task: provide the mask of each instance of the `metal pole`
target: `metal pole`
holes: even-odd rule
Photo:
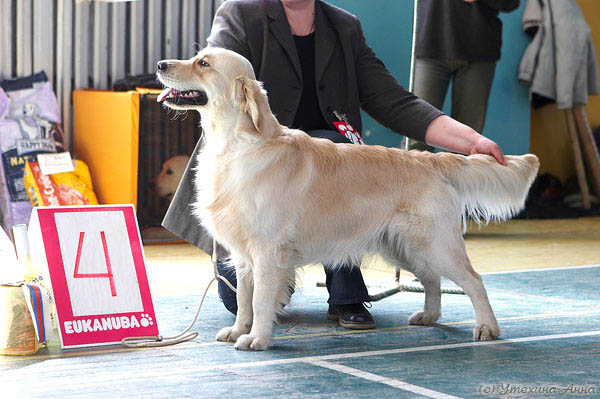
[[[411,54],[411,61],[409,81],[409,91],[413,93],[414,87],[414,78],[415,60],[416,39],[417,25],[417,16],[418,0],[414,0],[413,23],[412,43]],[[405,144],[405,150],[409,150],[409,139],[407,136],[404,142]]]

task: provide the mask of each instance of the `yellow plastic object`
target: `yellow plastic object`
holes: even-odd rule
[[[86,164],[78,159],[74,163],[74,172],[59,173],[43,176],[38,163],[29,161],[26,164],[24,174],[24,181],[27,194],[31,202],[35,206],[78,205],[98,205],[98,201],[93,189],[90,173]]]
[[[90,90],[74,90],[73,95],[73,145],[74,155],[85,162],[89,166],[97,197],[101,204],[137,204],[138,137],[139,125],[139,93],[135,91],[121,92]]]
[[[29,355],[37,353],[39,349],[46,345],[39,344],[28,307],[22,290],[20,286],[14,286],[0,285],[0,354],[5,355]]]
[[[136,91],[140,94],[155,94],[157,95],[161,93],[162,91],[163,90],[148,88],[136,87]]]

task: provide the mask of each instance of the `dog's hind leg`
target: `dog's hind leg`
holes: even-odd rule
[[[235,349],[248,350],[266,350],[271,343],[272,337],[272,331],[276,316],[276,312],[280,309],[281,295],[288,289],[289,283],[294,276],[294,268],[289,268],[279,267],[273,257],[262,257],[255,262],[252,273],[254,282],[254,289],[252,301],[253,317],[252,327],[249,333],[239,336],[235,344]]]
[[[473,336],[475,340],[485,341],[497,339],[500,334],[499,328],[480,275],[473,269],[467,255],[461,233],[457,231],[456,235],[451,233],[431,243],[430,251],[425,255],[430,258],[425,260],[429,266],[436,272],[449,278],[462,288],[473,304],[477,324],[474,330]]]
[[[469,297],[473,305],[477,324],[474,330],[474,339],[484,341],[498,338],[500,331],[480,275],[473,270],[465,248],[464,241],[459,226],[450,222],[438,221],[434,234],[430,234],[428,242],[416,241],[411,246],[411,237],[406,237],[407,251],[410,255],[409,264],[413,264],[418,275],[418,269],[422,267],[430,269],[432,274],[448,277],[464,290]],[[427,285],[431,285],[426,278],[423,282],[427,293]],[[437,280],[435,285],[440,284]]]
[[[242,266],[236,266],[237,291],[236,296],[238,308],[234,325],[230,327],[223,328],[217,333],[216,337],[217,341],[234,342],[243,334],[247,334],[251,329],[253,317],[252,305],[253,289],[252,273],[245,264]]]
[[[457,262],[455,267],[451,268],[447,276],[463,289],[470,299],[474,307],[477,324],[473,332],[473,339],[483,341],[494,340],[498,338],[500,334],[500,329],[492,309],[484,286],[480,275],[474,271],[464,250],[456,256]]]
[[[424,309],[411,315],[408,322],[412,325],[431,325],[441,317],[441,300],[440,279],[440,275],[435,275],[428,271],[415,271],[415,275],[418,277],[424,288],[425,294],[425,300]]]

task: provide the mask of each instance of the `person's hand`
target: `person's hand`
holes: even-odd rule
[[[484,154],[493,156],[501,165],[506,165],[503,153],[497,143],[483,136],[470,127],[451,118],[446,115],[440,115],[431,122],[427,128],[425,135],[425,142],[429,145],[464,154]]]
[[[499,163],[506,166],[506,162],[504,158],[504,155],[498,144],[491,140],[483,136],[481,136],[470,149],[469,154],[485,154],[493,156],[497,161]]]

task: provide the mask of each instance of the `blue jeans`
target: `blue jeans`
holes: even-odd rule
[[[352,304],[357,303],[369,302],[370,298],[360,270],[358,265],[345,264],[334,269],[329,265],[324,265],[326,277],[326,284],[329,294],[328,303],[334,305]],[[219,280],[218,285],[219,294],[226,308],[231,312],[237,314],[237,307],[236,294],[223,282]],[[352,143],[340,133],[332,130],[314,130],[306,132],[313,137],[325,138],[337,143]],[[226,278],[236,287],[236,276],[234,268],[227,268],[220,260],[217,265],[220,274]]]
[[[449,85],[452,80],[451,117],[481,133],[484,127],[489,96],[495,72],[496,62],[471,62],[460,60],[417,58],[415,64],[413,93],[440,110],[443,108],[444,102]],[[427,150],[433,152],[433,147],[429,146],[424,143],[410,139],[409,149]]]

